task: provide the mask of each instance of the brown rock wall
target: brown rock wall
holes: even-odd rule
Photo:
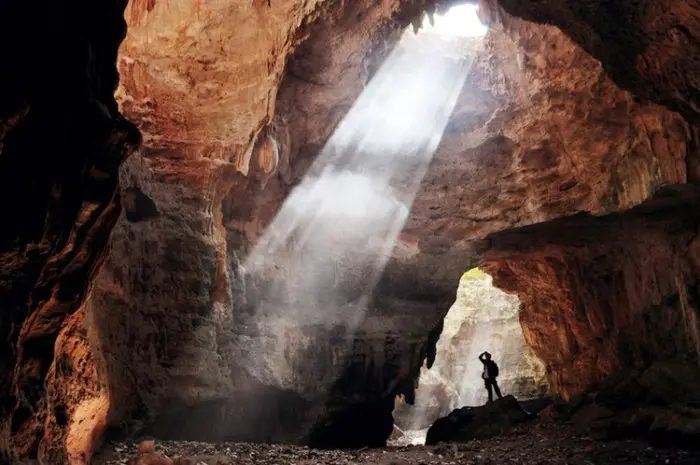
[[[653,101],[678,111],[691,120],[696,120],[699,109],[700,82],[695,78],[700,64],[700,5],[694,0],[674,1],[624,0],[610,3],[601,0],[529,1],[505,0],[488,0],[479,2],[485,22],[497,22],[508,24],[510,15],[537,22],[556,25],[585,50],[600,61],[608,74],[620,87],[632,90],[641,98]]]
[[[0,8],[0,209],[3,222],[0,231],[0,399],[0,456],[51,459],[64,454],[63,430],[55,428],[56,421],[71,423],[72,400],[63,401],[57,392],[71,387],[53,383],[57,363],[72,344],[62,345],[60,333],[73,323],[74,313],[81,306],[104,259],[103,254],[112,228],[120,214],[117,178],[119,165],[140,142],[139,132],[119,114],[113,95],[117,82],[116,53],[125,31],[122,1],[80,2],[3,2]],[[86,443],[84,452],[89,453],[91,445]]]
[[[438,154],[430,168],[398,246],[379,285],[370,318],[360,326],[362,336],[337,336],[334,332],[288,325],[260,340],[261,329],[236,300],[241,262],[348,108],[410,17],[410,4],[402,4],[406,17],[389,18],[400,3],[387,1],[377,5],[347,4],[341,9],[324,2],[318,7],[284,4],[284,15],[270,16],[265,4],[242,6],[184,4],[179,11],[160,3],[132,6],[134,27],[123,49],[123,85],[118,95],[128,115],[138,121],[146,136],[146,149],[122,177],[154,201],[159,215],[137,223],[123,219],[115,232],[113,259],[99,280],[88,310],[95,315],[96,334],[106,355],[104,369],[111,388],[123,400],[114,419],[137,417],[156,428],[178,417],[214,411],[226,418],[263,386],[270,388],[263,398],[290,398],[290,404],[311,402],[330,412],[364,401],[382,401],[395,392],[409,391],[421,361],[410,354],[427,354],[426,329],[436,327],[449,306],[460,274],[478,260],[485,244],[476,241],[489,233],[586,211],[601,214],[624,210],[647,200],[663,185],[685,182],[691,130],[680,116],[654,104],[639,102],[608,80],[601,65],[556,28],[510,18],[507,27],[495,24],[482,46]],[[350,383],[363,394],[351,395],[339,384],[326,403],[316,392],[327,380],[340,379],[355,356],[363,356],[361,383]],[[248,363],[246,348],[255,341],[265,347],[290,345],[292,334],[305,349],[263,362]],[[235,14],[251,19],[234,33],[215,17]],[[212,40],[192,42],[185,36],[208,33]],[[321,350],[339,355],[331,363],[318,354]],[[212,58],[237,47],[241,49],[219,61]],[[284,425],[263,434],[284,435]],[[124,349],[133,344],[144,348],[131,354]],[[272,407],[271,418],[285,414]],[[391,350],[384,348],[387,339],[394,340]],[[289,56],[284,74],[282,56]]]
[[[236,267],[362,87],[400,32],[424,6],[412,1],[387,0],[373,5],[337,1],[171,2],[148,0],[131,2],[1,3],[0,18],[0,217],[10,219],[0,230],[0,354],[0,413],[4,451],[53,460],[62,453],[64,437],[69,454],[90,453],[104,417],[114,424],[132,418],[155,419],[165,408],[188,408],[229,394],[239,372],[226,353],[234,342],[227,330],[235,319]],[[381,401],[408,387],[436,338],[426,333],[440,325],[461,272],[479,260],[487,234],[583,212],[599,215],[628,210],[656,195],[663,186],[696,179],[698,90],[698,6],[692,2],[517,2],[481,3],[493,28],[476,63],[440,151],[425,180],[413,213],[384,275],[364,329],[377,330],[352,342],[362,360],[333,368],[363,367],[357,384],[340,382],[331,398]],[[672,285],[655,275],[663,266],[673,270],[674,283],[690,281],[696,270],[682,260],[634,262],[632,245],[619,261],[650,269],[631,286],[661,282],[658,293],[634,287],[631,313],[652,303],[681,311],[681,321],[691,321],[679,290],[679,304],[661,299]],[[138,131],[120,117],[113,95],[117,84],[116,54],[125,31],[124,7],[131,31],[121,51],[122,86],[118,93],[122,109],[145,134],[146,148],[122,173],[127,213],[116,228],[111,259],[84,308],[85,320],[78,312],[103,261],[103,251],[119,213],[117,169],[139,142]],[[568,269],[595,267],[586,255],[567,263],[560,248],[550,254],[558,265],[541,264],[542,286],[567,309],[590,296],[554,287],[583,280]],[[579,372],[595,379],[620,360],[654,358],[623,337],[611,337],[615,351]],[[663,252],[678,257],[676,232],[660,239],[654,225],[648,244],[667,244]],[[622,284],[613,279],[580,284],[591,295]],[[100,382],[124,403],[111,403],[106,414]],[[691,342],[670,344],[678,354],[693,354]],[[567,354],[577,350],[564,330],[559,341]],[[537,25],[513,18],[506,12],[561,27]],[[562,392],[579,389],[575,382],[561,379]],[[343,410],[343,403],[332,400],[327,412]],[[601,238],[603,250],[619,239]],[[83,386],[74,381],[84,374],[91,380]],[[691,337],[692,331],[674,336],[679,342]],[[579,328],[581,342],[593,333]],[[657,104],[679,111],[685,119]]]
[[[566,397],[581,393],[605,377],[630,367],[644,368],[656,360],[675,358],[697,368],[700,354],[697,289],[698,282],[697,229],[697,194],[675,194],[679,198],[659,207],[660,199],[648,206],[622,214],[601,218],[581,216],[492,236],[492,248],[485,256],[487,271],[493,275],[495,284],[506,291],[516,293],[523,304],[521,322],[526,340],[547,367],[547,374],[552,390]]]
[[[112,254],[86,308],[91,315],[95,341],[105,358],[99,367],[113,399],[109,422],[131,431],[146,430],[170,437],[234,438],[254,440],[278,439],[295,440],[322,414],[328,393],[318,394],[320,385],[328,388],[356,363],[350,361],[354,343],[377,346],[376,362],[361,362],[372,377],[383,371],[385,333],[371,334],[369,340],[308,327],[290,327],[288,333],[269,331],[249,319],[234,297],[240,291],[239,264],[273,217],[291,186],[304,172],[293,160],[316,154],[300,147],[322,144],[337,121],[317,126],[327,114],[325,105],[334,104],[340,117],[362,89],[363,66],[382,39],[391,40],[393,23],[389,21],[399,2],[387,1],[376,4],[320,5],[289,2],[272,12],[264,3],[244,6],[184,4],[178,12],[161,3],[145,9],[135,2],[126,17],[135,22],[122,50],[123,85],[117,95],[127,115],[137,121],[145,135],[145,149],[124,166],[120,181],[126,189],[137,189],[155,204],[158,213],[136,223],[124,215],[113,232]],[[250,348],[255,344],[288,346],[290,336],[309,345],[308,352],[283,354],[281,358],[258,363],[251,361]],[[396,348],[390,349],[402,376],[372,388],[386,398],[412,370],[413,357],[401,361]],[[420,352],[427,336],[417,324],[417,334],[402,341],[406,350]],[[183,42],[182,30],[208,30],[213,41]],[[282,66],[297,44],[309,35],[313,36],[289,58],[289,71],[280,85]],[[309,418],[290,425],[290,410],[309,410]],[[279,371],[289,364],[291,377],[271,378],[265,364]],[[309,63],[314,74],[302,79],[316,94],[295,84]],[[230,17],[243,26],[233,32],[217,16]],[[238,48],[227,60],[205,59]],[[220,418],[205,429],[195,419]],[[189,8],[200,11],[194,24],[190,24]],[[318,409],[299,408],[313,400]],[[313,115],[307,127],[300,115]],[[343,353],[327,361],[328,353]],[[268,418],[265,428],[258,417]]]

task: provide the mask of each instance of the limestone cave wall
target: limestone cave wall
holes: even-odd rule
[[[359,422],[377,426],[357,441],[372,445],[384,436],[395,394],[411,395],[421,364],[434,361],[434,347],[461,272],[485,259],[499,286],[519,294],[525,305],[522,324],[535,351],[550,367],[550,383],[564,395],[572,394],[624,364],[671,356],[697,363],[691,287],[697,275],[689,235],[695,228],[691,204],[674,194],[678,215],[655,204],[643,214],[624,212],[663,194],[663,187],[697,181],[700,9],[693,1],[481,1],[482,16],[491,24],[442,144],[375,295],[370,315],[353,336],[300,329],[265,340],[273,345],[292,337],[311,354],[331,353],[343,346],[343,361],[286,357],[294,375],[276,383],[249,371],[235,356],[257,330],[233,324],[247,321],[236,304],[240,262],[401,32],[433,2],[385,0],[371,4],[338,1],[216,2],[134,0],[110,2],[3,2],[0,6],[0,212],[6,220],[0,231],[1,446],[3,453],[39,458],[46,463],[88,461],[105,432],[151,431],[169,437],[200,434],[212,438],[201,418],[257,418],[271,426],[262,439],[287,437],[299,424],[290,424],[282,406],[307,407],[310,442],[330,445]],[[601,240],[593,243],[565,225],[539,229],[497,234],[511,228],[540,224],[583,212],[599,216],[572,219]],[[645,316],[669,329],[670,347],[625,332],[621,321],[642,329]],[[271,409],[239,411],[246,393],[270,391]],[[308,392],[320,372],[332,383],[324,399]],[[117,53],[128,23],[129,34],[119,53],[122,84],[117,92]],[[120,164],[140,143],[139,129],[146,143],[119,171]],[[619,235],[629,230],[647,249]],[[527,290],[535,275],[541,295]],[[100,273],[108,241],[110,258]],[[120,183],[126,212],[120,216]],[[177,422],[181,431],[164,427]]]
[[[79,328],[81,306],[104,260],[104,253],[112,228],[119,217],[118,174],[119,164],[140,144],[139,130],[121,117],[113,94],[118,80],[115,57],[126,30],[123,1],[89,2],[58,2],[3,2],[0,6],[0,213],[3,218],[0,237],[0,455],[6,459],[13,456],[37,457],[54,464],[65,456],[65,436],[73,426],[71,420],[76,405],[71,398],[92,387],[83,382],[54,354],[62,352],[62,342]]]
[[[492,274],[496,285],[519,296],[523,306],[520,318],[526,340],[546,366],[548,379],[554,391],[567,398],[585,391],[608,376],[630,369],[643,369],[658,361],[682,363],[699,371],[700,339],[698,316],[700,309],[698,299],[698,194],[695,188],[666,191],[662,197],[624,213],[600,218],[579,216],[493,235],[492,248],[485,255],[485,269]]]
[[[424,355],[428,329],[438,323],[439,315],[428,315],[429,323],[413,322],[413,336],[397,337],[397,331],[356,333],[295,325],[285,331],[259,326],[240,302],[240,264],[337,123],[361,91],[368,74],[387,51],[382,44],[394,42],[413,13],[410,7],[399,15],[400,1],[385,1],[373,5],[289,2],[272,7],[263,3],[244,5],[186,3],[174,11],[164,1],[149,8],[132,1],[125,14],[131,29],[119,56],[123,83],[116,95],[126,115],[141,124],[145,147],[122,168],[121,183],[154,203],[156,213],[133,222],[126,211],[114,229],[110,257],[85,308],[90,317],[88,336],[98,351],[97,368],[111,398],[109,423],[116,433],[145,431],[160,437],[257,440],[301,440],[319,418],[338,408],[338,396],[319,389],[348,391],[354,385],[370,391],[353,393],[360,401],[376,394],[378,403],[392,396]],[[187,30],[216,37],[212,41],[181,42]],[[303,351],[267,355],[270,347],[307,346]],[[391,362],[400,373],[383,383],[376,380]],[[246,25],[233,31],[219,16]],[[308,417],[289,424],[296,412],[306,412]],[[265,345],[251,355],[255,341]],[[290,374],[271,377],[270,371]]]
[[[639,99],[612,83],[601,64],[558,29],[513,18],[502,10],[476,53],[475,62],[436,159],[430,167],[401,238],[377,288],[368,316],[355,332],[299,325],[285,319],[273,323],[257,322],[240,298],[242,261],[402,31],[421,9],[408,2],[385,1],[371,6],[353,3],[287,4],[273,8],[286,14],[270,15],[270,5],[187,4],[177,11],[158,1],[149,8],[133,2],[126,16],[131,28],[121,54],[122,85],[117,96],[127,116],[138,122],[145,137],[144,148],[122,170],[122,184],[154,202],[157,213],[137,222],[124,215],[114,230],[111,256],[86,306],[90,323],[88,335],[96,353],[97,371],[112,399],[108,423],[122,432],[146,431],[157,436],[273,440],[304,440],[329,446],[374,443],[389,434],[394,395],[403,393],[410,399],[424,359],[434,360],[433,346],[463,270],[480,261],[486,235],[509,228],[544,222],[583,211],[600,215],[629,209],[653,196],[662,185],[686,183],[688,154],[692,152],[693,131],[680,114]],[[360,424],[377,426],[354,444],[337,442]],[[232,30],[214,18],[249,17],[246,28]],[[187,35],[210,34],[212,41],[183,41]],[[306,411],[307,416],[289,424],[290,410]],[[279,354],[278,347],[295,347]]]
[[[633,91],[638,97],[659,103],[681,113],[691,121],[696,121],[699,108],[700,82],[696,79],[700,53],[700,6],[693,0],[676,0],[648,1],[624,0],[612,2],[601,0],[587,0],[582,2],[577,0],[551,1],[525,0],[481,0],[484,21],[494,21],[507,24],[511,16],[556,26],[585,50],[600,61],[610,77],[619,86]]]

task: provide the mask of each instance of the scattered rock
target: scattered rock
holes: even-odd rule
[[[683,447],[700,448],[700,397],[696,391],[700,380],[695,368],[676,362],[663,361],[655,363],[645,370],[629,370],[619,373],[594,388],[594,392],[578,396],[567,405],[558,407],[559,419],[570,422],[578,433],[590,435],[600,440],[636,439],[648,441],[654,446],[665,447]]]
[[[552,397],[543,397],[541,398],[531,399],[523,401],[519,401],[521,407],[527,412],[533,415],[537,414],[538,415],[544,410],[554,403]]]
[[[574,429],[564,424],[534,421],[519,425],[500,436],[485,440],[475,439],[467,443],[444,443],[434,446],[417,446],[345,450],[315,450],[304,447],[277,444],[211,443],[184,441],[158,441],[153,450],[162,457],[173,457],[172,462],[136,462],[138,443],[115,443],[108,446],[101,456],[96,458],[93,465],[124,465],[133,463],[155,465],[286,465],[387,465],[391,464],[414,465],[462,464],[581,465],[616,465],[623,464],[650,465],[654,464],[693,465],[700,463],[700,451],[668,450],[649,447],[647,443],[636,441],[614,441],[601,443],[590,438],[577,435]]]
[[[134,463],[134,465],[181,465],[181,462],[177,461],[177,462],[155,451],[155,441],[151,440],[147,440],[142,442],[138,445],[137,454],[137,458]]]

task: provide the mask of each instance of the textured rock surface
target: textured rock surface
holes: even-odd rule
[[[145,136],[145,149],[122,169],[122,184],[154,201],[158,214],[133,223],[127,214],[115,228],[110,262],[98,280],[87,308],[93,319],[92,338],[105,356],[100,369],[114,401],[110,422],[116,425],[125,420],[139,419],[122,425],[129,431],[143,426],[159,436],[178,437],[298,440],[324,412],[329,390],[370,389],[356,394],[359,400],[386,401],[413,372],[425,353],[426,329],[439,323],[439,313],[413,322],[414,334],[397,340],[398,325],[381,333],[349,334],[342,328],[325,333],[323,328],[294,326],[260,328],[237,303],[239,262],[257,240],[308,160],[361,90],[372,50],[402,28],[388,21],[399,2],[387,1],[372,5],[353,4],[342,9],[289,2],[271,7],[262,2],[245,5],[187,3],[176,11],[159,2],[151,10],[134,1],[126,13],[132,27],[122,50],[123,84],[118,95],[126,114],[139,123]],[[257,341],[267,347],[296,347],[271,360],[251,360],[251,350]],[[376,377],[391,363],[398,372],[386,382],[366,382],[367,377]],[[290,57],[286,79],[280,84],[284,64],[296,45],[309,34],[311,38]],[[188,33],[210,34],[211,41],[182,41]],[[325,121],[332,106],[338,106],[336,120]],[[297,410],[309,416],[289,425]],[[234,29],[220,16],[245,26]],[[215,60],[224,51],[231,60]],[[298,117],[308,112],[313,121]],[[291,158],[302,159],[292,168]],[[351,379],[332,387],[338,379]],[[337,409],[335,399],[327,409]]]
[[[630,208],[649,198],[662,185],[686,182],[686,158],[692,147],[692,135],[687,124],[680,116],[655,105],[638,103],[629,93],[619,89],[605,76],[602,66],[555,28],[510,18],[509,27],[493,26],[475,63],[471,78],[463,92],[438,156],[428,172],[407,228],[420,237],[445,237],[451,240],[482,237],[492,232],[539,222],[584,211],[600,215]]]
[[[123,48],[121,105],[146,135],[146,148],[122,172],[127,212],[115,232],[112,259],[82,314],[77,312],[101,262],[102,252],[119,210],[116,194],[118,164],[138,142],[137,132],[119,117],[114,99],[116,50],[124,32],[123,2],[60,4],[3,2],[0,12],[0,214],[13,220],[0,233],[2,374],[0,378],[3,448],[26,455],[42,454],[48,462],[65,453],[88,455],[103,428],[132,418],[170,424],[217,412],[225,423],[235,405],[222,405],[237,386],[245,392],[259,392],[263,385],[241,383],[235,360],[221,356],[235,343],[226,330],[236,314],[232,305],[238,261],[249,249],[401,29],[418,12],[413,1],[388,0],[367,7],[359,2],[170,2],[131,1],[126,17],[133,30]],[[463,270],[477,262],[487,243],[476,241],[487,234],[585,211],[599,215],[628,209],[650,198],[662,186],[697,179],[697,131],[676,114],[616,88],[603,72],[637,95],[677,109],[691,122],[697,117],[698,7],[692,2],[501,2],[505,11],[483,3],[493,27],[467,84],[439,155],[426,178],[413,213],[381,284],[361,337],[328,339],[318,349],[352,345],[350,361],[318,416],[408,393],[431,344]],[[632,311],[661,303],[641,286],[669,265],[660,258],[630,265],[647,270],[629,278],[621,292]],[[690,212],[688,222],[647,243],[677,252],[679,238],[695,228]],[[675,354],[693,355],[691,329],[672,327]],[[604,357],[611,363],[632,353],[652,361],[657,346],[629,350],[614,342],[621,353]],[[581,48],[556,29],[511,18],[504,11],[559,25]],[[696,269],[682,265],[672,273],[681,283],[693,281]],[[562,381],[577,370],[549,376],[562,391],[581,388]],[[309,334],[299,330],[269,340],[272,345],[293,337],[308,342]],[[609,365],[596,362],[597,368],[577,371],[597,380]],[[688,321],[691,307],[663,301]],[[189,432],[160,430],[164,435],[193,434],[202,424],[191,421]],[[306,400],[296,391],[285,405],[300,407]],[[280,412],[274,405],[265,422],[273,426]],[[271,396],[285,400],[286,391],[277,387]],[[596,267],[586,255],[577,266]],[[281,435],[287,425],[266,433]],[[587,300],[575,290],[572,299]]]
[[[631,89],[639,96],[668,106],[682,112],[691,120],[696,120],[700,107],[700,82],[696,78],[700,64],[700,5],[694,0],[635,1],[631,0],[610,3],[603,0],[588,0],[581,2],[574,0],[556,1],[487,0],[480,3],[485,21],[509,22],[508,16],[501,16],[504,10],[513,15],[533,21],[552,24],[560,28],[587,51],[600,60],[608,73],[620,87]]]
[[[296,439],[288,431],[304,431],[318,418],[331,418],[336,428],[381,419],[396,393],[412,394],[413,380],[429,351],[427,331],[438,328],[462,272],[477,260],[485,245],[477,240],[490,233],[585,211],[601,214],[627,209],[649,198],[661,185],[685,182],[691,130],[680,116],[653,104],[639,102],[607,79],[600,64],[555,28],[509,19],[507,29],[495,24],[477,58],[437,158],[431,166],[398,247],[380,283],[371,314],[355,334],[285,324],[274,331],[256,327],[237,302],[239,264],[359,92],[401,29],[387,19],[399,3],[389,1],[369,7],[354,3],[339,9],[323,4],[312,14],[312,4],[282,3],[274,16],[263,2],[242,6],[186,4],[176,11],[157,1],[149,12],[134,2],[126,18],[134,25],[123,49],[123,85],[119,94],[125,112],[137,121],[146,135],[146,148],[122,172],[125,187],[137,189],[154,201],[159,215],[134,223],[125,218],[115,230],[112,259],[101,276],[87,308],[94,319],[94,340],[105,354],[103,371],[111,394],[123,401],[114,407],[113,422],[139,417],[153,433],[167,437],[183,436]],[[275,359],[244,363],[252,340],[270,347],[297,347]],[[363,405],[382,405],[376,416],[343,417],[349,405],[364,413]],[[218,19],[234,14],[251,19],[235,31]],[[228,60],[211,60],[223,50],[248,61],[244,69]],[[305,411],[309,417],[288,425],[286,409]],[[210,418],[214,413],[220,422],[182,422],[182,418]],[[244,419],[265,417],[263,429],[248,420],[228,421],[235,416]],[[290,57],[283,75],[284,59],[305,36],[305,40]],[[210,42],[183,39],[209,33]]]
[[[696,386],[699,380],[698,368],[678,360],[666,359],[655,362],[644,368],[623,368],[594,387],[591,391],[574,397],[570,403],[555,405],[550,413],[557,421],[570,423],[577,432],[603,441],[633,438],[643,438],[656,447],[697,448],[700,435],[700,423],[698,419],[698,398]]]
[[[467,442],[474,439],[488,439],[505,433],[519,424],[535,418],[522,409],[513,396],[506,396],[480,407],[465,407],[455,410],[445,417],[439,419],[429,428],[426,438],[426,445],[434,445],[440,442]]]
[[[122,1],[90,2],[3,2],[0,6],[0,210],[3,220],[0,235],[0,456],[40,457],[45,463],[59,463],[66,451],[65,437],[81,423],[81,402],[94,394],[91,373],[90,351],[79,335],[80,308],[93,278],[103,263],[103,252],[120,211],[116,177],[120,163],[139,144],[139,131],[120,116],[113,94],[117,84],[116,53],[125,31]],[[87,439],[84,443],[71,443],[72,452],[89,455],[95,445]]]
[[[584,391],[593,383],[626,367],[644,367],[658,359],[675,358],[697,369],[700,355],[700,335],[698,324],[698,268],[697,219],[698,195],[694,188],[677,192],[669,192],[667,197],[626,213],[602,218],[580,216],[500,234],[493,237],[493,247],[486,255],[486,269],[492,274],[496,285],[519,296],[523,306],[521,317],[525,338],[536,354],[546,365],[550,383],[555,392],[568,396]]]
[[[401,398],[397,399],[394,411],[394,421],[403,431],[428,428],[434,421],[460,406],[477,406],[486,402],[487,396],[481,376],[483,367],[477,356],[487,350],[492,353],[500,368],[499,385],[503,393],[513,395],[519,400],[535,398],[546,392],[546,383],[544,379],[544,367],[525,343],[519,319],[520,303],[516,296],[507,294],[492,285],[492,278],[478,269],[473,269],[463,275],[457,292],[457,298],[444,320],[443,329],[436,348],[435,362],[431,369],[422,368],[414,405],[409,405]]]
[[[649,447],[647,443],[636,441],[619,441],[602,444],[577,435],[570,429],[560,424],[529,422],[516,428],[510,433],[487,440],[474,440],[467,443],[441,444],[436,446],[377,449],[320,451],[307,448],[284,445],[221,443],[217,444],[192,442],[157,442],[155,448],[159,455],[181,460],[181,464],[214,463],[221,465],[305,465],[309,463],[335,465],[390,465],[399,463],[406,465],[441,465],[447,463],[507,463],[515,460],[524,465],[586,465],[592,463],[603,465],[615,465],[626,462],[646,465],[671,463],[675,465],[695,465],[700,459],[699,452],[674,449],[660,449]],[[136,458],[137,444],[130,442],[110,444],[105,453],[96,461],[96,465],[121,465]]]

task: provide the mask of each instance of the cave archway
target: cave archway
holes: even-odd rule
[[[499,384],[503,393],[513,395],[521,401],[539,398],[547,393],[544,365],[532,352],[525,341],[520,323],[520,302],[517,296],[506,293],[494,286],[491,277],[476,267],[461,275],[455,301],[443,320],[443,328],[436,349],[435,360],[431,367],[423,366],[417,384],[416,395],[412,405],[407,404],[404,398],[397,398],[393,414],[395,425],[398,429],[392,437],[393,445],[422,444],[428,428],[440,417],[445,416],[456,408],[482,405],[488,399],[480,376],[483,368],[477,358],[480,353],[489,351],[500,368]]]

